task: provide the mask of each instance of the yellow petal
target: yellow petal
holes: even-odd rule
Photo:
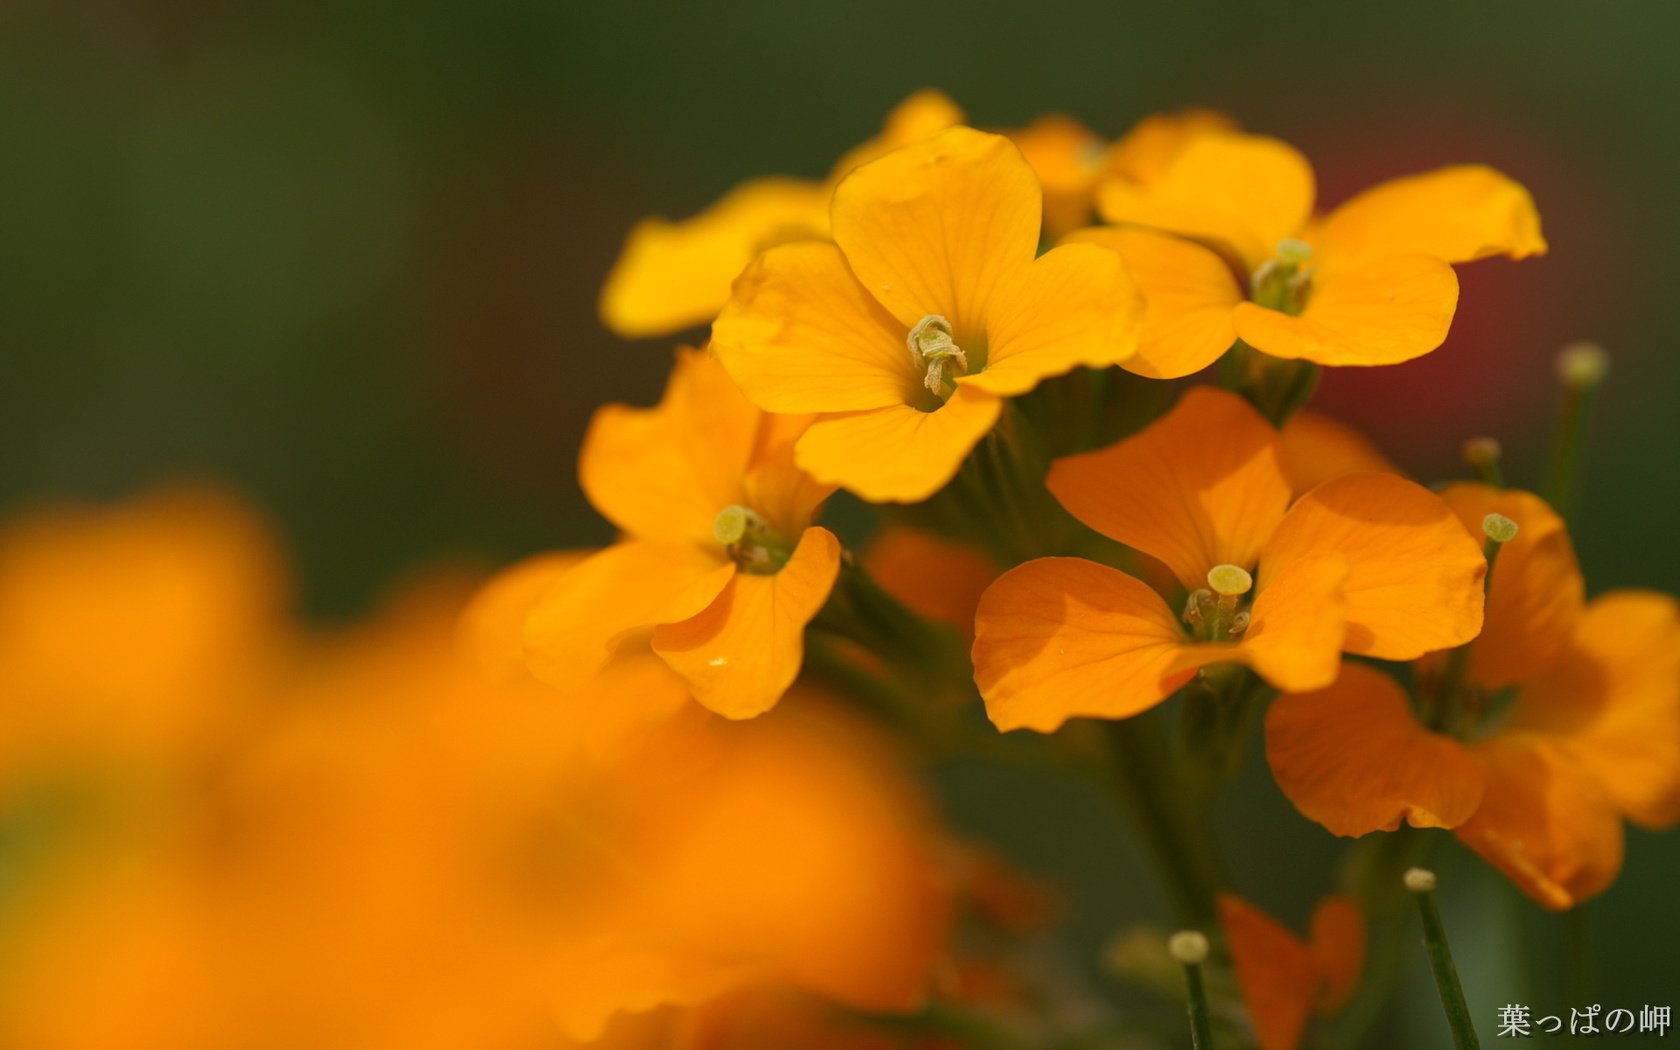
[[[1026,127],[1008,132],[1038,177],[1044,196],[1044,236],[1053,240],[1072,230],[1091,223],[1097,183],[1103,172],[1106,145],[1102,139],[1078,121],[1063,114],[1048,114],[1039,117]]]
[[[742,500],[742,480],[756,446],[762,413],[742,395],[716,358],[702,351],[680,350],[661,402],[650,410],[610,404],[597,411],[585,436],[579,462],[580,483],[594,507],[622,530],[637,538],[705,544],[712,542],[712,523],[718,511]]]
[[[1494,169],[1479,165],[1461,165],[1388,181],[1363,192],[1329,213],[1314,236],[1324,267],[1340,270],[1385,256],[1418,252],[1455,264],[1500,255],[1515,259],[1544,254],[1547,249],[1533,199],[1524,187]]]
[[[1505,733],[1475,745],[1474,752],[1484,765],[1486,787],[1482,803],[1470,821],[1455,830],[1460,839],[1509,877],[1523,891],[1549,910],[1565,910],[1605,890],[1619,873],[1625,848],[1621,816],[1594,776],[1534,733]]]
[[[1366,947],[1366,921],[1354,898],[1332,894],[1322,899],[1315,908],[1310,923],[1309,949],[1319,981],[1315,1013],[1334,1013],[1347,1003],[1357,988],[1363,970]]]
[[[886,116],[880,134],[845,153],[830,172],[829,181],[831,186],[858,167],[901,147],[930,138],[949,128],[963,123],[965,116],[961,108],[945,94],[933,89],[922,89],[904,99]]]
[[[712,348],[746,396],[766,411],[785,413],[857,410],[904,403],[920,389],[921,378],[906,343],[908,328],[895,322],[854,278],[839,250],[831,244],[788,245],[763,254],[737,281],[731,299],[712,328]]]
[[[1106,227],[1077,231],[1067,239],[1074,243],[1093,243],[1118,252],[1144,298],[1144,313],[1136,354],[1121,363],[1128,371],[1151,378],[1177,378],[1197,372],[1219,358],[1236,339],[1231,312],[1245,296],[1226,262],[1215,253],[1189,240],[1141,229]]]
[[[1103,165],[1109,174],[1139,184],[1147,184],[1160,178],[1168,169],[1172,161],[1189,141],[1204,134],[1241,131],[1239,125],[1227,115],[1211,109],[1192,107],[1171,113],[1155,114],[1141,120],[1110,148]]]
[[[1218,908],[1242,997],[1252,1019],[1259,1050],[1297,1050],[1312,1008],[1319,979],[1307,947],[1288,929],[1252,905],[1230,893],[1219,894]]]
[[[1237,395],[1207,387],[1189,389],[1172,411],[1142,432],[1106,449],[1056,460],[1046,485],[1070,513],[1095,530],[1164,561],[1188,590],[1206,586],[1205,574],[1218,563],[1253,567],[1263,543],[1283,516],[1290,495],[1281,464],[1281,446],[1276,432]]]
[[[1482,520],[1488,513],[1499,513],[1517,523],[1520,529],[1513,541],[1503,544],[1495,561],[1483,629],[1471,648],[1471,676],[1485,687],[1495,690],[1540,676],[1566,647],[1583,609],[1583,580],[1564,522],[1542,499],[1529,493],[1470,483],[1457,483],[1440,492],[1475,542],[1483,542]]]
[[[829,192],[822,183],[788,178],[764,178],[741,185],[697,217],[675,223],[660,219],[645,219],[632,230],[603,287],[599,307],[603,322],[622,337],[637,338],[665,335],[711,321],[729,297],[731,281],[763,250],[778,243],[827,237]]]
[[[1284,464],[1294,493],[1297,497],[1325,482],[1351,473],[1380,472],[1404,476],[1403,472],[1351,427],[1311,410],[1301,410],[1291,416],[1281,431],[1284,448]]]
[[[1034,260],[1039,240],[1041,196],[1036,178],[1017,148],[1004,137],[958,126],[925,141],[905,147],[853,171],[836,187],[831,214],[833,235],[863,286],[907,328],[928,315],[941,315],[953,325],[957,345],[983,337],[990,300]]]
[[[825,416],[814,423],[796,445],[798,465],[818,480],[835,484],[870,502],[917,502],[932,495],[953,477],[970,450],[996,423],[1003,401],[982,390],[962,385],[939,409],[928,412],[902,404],[868,411]]]
[[[1444,342],[1457,306],[1458,281],[1450,266],[1428,255],[1384,256],[1315,280],[1306,305],[1299,317],[1245,302],[1235,309],[1234,322],[1238,335],[1252,346],[1275,357],[1307,360],[1331,366],[1369,366],[1401,363],[1431,352]]]
[[[527,615],[540,596],[563,574],[580,564],[591,552],[582,550],[551,552],[533,556],[506,568],[481,587],[461,612],[457,635],[463,651],[491,681],[506,681],[524,672],[524,623]]]
[[[1099,190],[1099,209],[1107,221],[1147,226],[1226,245],[1251,271],[1275,254],[1279,241],[1298,236],[1311,213],[1315,182],[1310,165],[1296,149],[1278,140],[1262,136],[1234,133],[1210,133],[1195,136],[1183,146],[1157,179],[1144,184],[1112,179]]]
[[[734,564],[697,547],[651,541],[626,541],[608,548],[559,576],[532,606],[524,625],[526,664],[539,679],[564,690],[580,690],[611,660],[621,645],[641,645],[654,625],[684,621],[709,605],[737,571]]]
[[[1187,645],[1176,618],[1157,594],[1142,582],[1110,568],[1075,558],[1050,558],[1031,561],[1003,575],[983,594],[976,617],[976,638],[973,650],[975,678],[992,722],[1001,730],[1025,728],[1051,733],[1070,717],[1126,718],[1154,706],[1193,676],[1193,670],[1174,670],[1173,664]]]
[[[1032,263],[994,296],[987,323],[989,353],[983,370],[960,377],[959,384],[975,386],[1003,397],[1027,392],[1048,376],[1064,374],[1079,366],[1105,367],[1129,358],[1135,350],[1144,306],[1142,299],[1116,252],[1090,245],[1068,245],[1054,249]]]
[[[687,681],[696,701],[727,718],[751,718],[773,707],[796,678],[802,663],[804,629],[828,598],[839,569],[840,543],[827,529],[807,528],[789,561],[775,574],[757,575],[738,571],[710,605],[693,618],[655,628],[653,649]]]
[[[1480,801],[1483,789],[1481,765],[1455,740],[1426,730],[1414,717],[1405,694],[1390,677],[1372,668],[1349,661],[1331,686],[1317,691],[1282,695],[1273,702],[1266,716],[1266,753],[1278,786],[1303,814],[1339,836],[1359,836],[1374,831],[1394,831],[1405,821],[1415,827],[1455,827],[1470,818]]]
[[[1623,812],[1635,822],[1657,830],[1680,821],[1680,609],[1672,597],[1653,592],[1628,590],[1607,593],[1589,603],[1562,658],[1523,689],[1511,712],[1511,725],[1546,733],[1568,752],[1575,765],[1592,773]]]
[[[1387,474],[1353,474],[1328,482],[1304,496],[1290,509],[1262,551],[1259,582],[1263,593],[1273,575],[1297,559],[1333,552],[1347,559],[1347,631],[1343,650],[1390,660],[1410,660],[1432,650],[1456,647],[1476,636],[1482,624],[1485,559],[1443,499],[1413,483]]]

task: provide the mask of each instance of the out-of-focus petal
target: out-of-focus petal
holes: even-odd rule
[[[1344,895],[1331,895],[1322,899],[1315,908],[1310,923],[1309,949],[1320,984],[1314,1010],[1319,1013],[1333,1013],[1346,1004],[1357,988],[1364,966],[1366,947],[1366,921],[1356,901]]]
[[[889,112],[878,135],[848,151],[834,166],[829,177],[831,186],[857,167],[879,158],[901,147],[927,139],[964,122],[965,114],[951,98],[936,89],[922,89],[907,97]]]
[[[882,589],[921,616],[951,625],[972,639],[976,611],[982,594],[1000,572],[994,562],[980,551],[913,528],[890,524],[873,538],[860,559],[863,567]]]
[[[1097,182],[1103,171],[1107,143],[1077,120],[1062,114],[1045,114],[1025,127],[1007,132],[1030,164],[1039,180],[1044,196],[1044,236],[1052,240],[1089,223],[1093,212]]]
[[[480,588],[462,611],[456,634],[464,652],[491,681],[502,682],[525,673],[524,621],[539,597],[563,574],[578,565],[593,552],[581,550],[549,552],[532,556],[504,569]]]
[[[1188,142],[1201,135],[1241,131],[1239,125],[1226,114],[1208,108],[1192,107],[1170,113],[1154,114],[1142,119],[1110,147],[1103,166],[1111,175],[1139,184],[1147,184],[1161,177],[1168,169],[1172,161]]]
[[[1281,430],[1284,448],[1284,465],[1294,493],[1297,498],[1324,482],[1352,473],[1379,472],[1403,476],[1403,472],[1351,427],[1311,410],[1302,410],[1293,414]]]
[[[1259,909],[1232,894],[1223,892],[1218,899],[1218,908],[1242,996],[1251,1016],[1260,1050],[1297,1050],[1312,1010],[1319,980],[1308,948],[1293,933]]]
[[[1298,317],[1249,302],[1239,304],[1233,316],[1237,334],[1250,345],[1274,357],[1307,360],[1330,366],[1369,366],[1395,364],[1417,358],[1438,348],[1446,338],[1458,300],[1458,281],[1450,266],[1431,256],[1414,254],[1379,257],[1353,268],[1315,278],[1307,305]]]

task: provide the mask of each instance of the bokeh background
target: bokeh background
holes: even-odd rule
[[[574,483],[574,455],[590,410],[606,400],[654,401],[670,358],[668,343],[624,344],[597,323],[593,300],[624,233],[643,214],[690,215],[740,179],[770,172],[818,177],[910,90],[941,87],[981,125],[1015,125],[1060,109],[1113,136],[1147,113],[1201,103],[1298,144],[1315,160],[1326,205],[1382,178],[1461,160],[1493,163],[1534,190],[1553,252],[1541,261],[1480,263],[1461,272],[1464,302],[1446,347],[1411,366],[1328,376],[1319,406],[1365,428],[1385,451],[1425,479],[1454,475],[1460,441],[1481,433],[1501,439],[1514,482],[1535,483],[1557,401],[1549,357],[1564,342],[1589,337],[1610,347],[1615,368],[1597,404],[1578,545],[1592,592],[1633,584],[1680,592],[1680,487],[1675,481],[1680,371],[1670,307],[1680,282],[1679,6],[1659,0],[1509,5],[1171,4],[908,5],[890,0],[673,4],[500,0],[12,0],[0,6],[0,512],[52,496],[115,498],[163,478],[204,477],[232,485],[273,518],[295,552],[300,608],[321,621],[354,617],[408,570],[443,559],[490,566],[539,549],[607,540]],[[951,819],[1067,887],[1065,941],[1087,957],[1120,925],[1159,912],[1159,897],[1115,810],[1089,787],[992,767],[936,769]],[[1612,1005],[1662,1004],[1675,993],[1680,843],[1633,831],[1622,881],[1593,908],[1599,998]],[[1498,880],[1449,850],[1467,981],[1486,1032],[1505,1001],[1567,1010],[1549,977],[1556,925],[1533,917]],[[1336,845],[1292,812],[1253,761],[1223,817],[1240,886],[1297,924],[1326,882],[1299,879]],[[1428,996],[1403,1000],[1394,1045],[1429,1045],[1439,1023]]]

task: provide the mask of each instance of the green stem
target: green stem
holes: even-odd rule
[[[1211,1026],[1208,1004],[1200,964],[1184,964],[1188,1000],[1187,1010],[1192,1039],[1193,1050],[1212,1050]]]
[[[1408,888],[1412,888],[1418,903],[1424,934],[1424,940],[1441,1000],[1457,1050],[1479,1050],[1479,1042],[1452,956],[1433,890],[1434,875],[1421,869],[1413,869],[1407,873]],[[1415,876],[1427,877],[1427,885],[1418,889],[1413,882]]]
[[[1159,724],[1158,711],[1107,722],[1117,779],[1123,799],[1145,841],[1163,879],[1180,922],[1188,926],[1204,925],[1215,915],[1215,896],[1224,879],[1204,813],[1193,812],[1186,804],[1187,793],[1173,764],[1171,746]]]
[[[1588,411],[1592,395],[1592,386],[1566,386],[1564,404],[1554,439],[1543,488],[1546,499],[1569,526],[1576,519],[1581,492]]]

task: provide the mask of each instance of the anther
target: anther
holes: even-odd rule
[[[1284,238],[1277,243],[1275,255],[1278,261],[1284,266],[1290,268],[1296,268],[1310,261],[1313,254],[1313,247],[1306,242],[1291,238]]]
[[[927,315],[917,322],[908,333],[906,344],[917,366],[927,368],[923,384],[934,394],[942,394],[951,377],[945,372],[948,366],[957,376],[967,371],[967,357],[955,343],[950,321],[940,315]]]
[[[1210,570],[1207,575],[1208,584],[1218,594],[1224,597],[1234,597],[1244,595],[1252,588],[1253,582],[1251,574],[1237,565],[1221,564]]]
[[[1601,383],[1607,374],[1609,367],[1609,355],[1602,346],[1596,343],[1583,341],[1569,344],[1560,350],[1555,360],[1558,378],[1566,388],[1579,391],[1592,389]]]
[[[1228,633],[1232,635],[1242,634],[1250,624],[1251,620],[1251,615],[1249,611],[1245,610],[1237,613],[1233,618],[1228,629]]]

